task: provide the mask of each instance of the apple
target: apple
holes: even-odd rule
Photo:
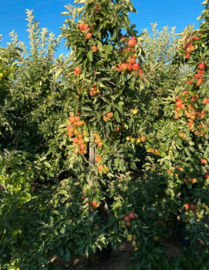
[[[90,27],[87,23],[85,26],[84,24],[84,31],[88,30]]]
[[[134,220],[135,218],[135,214],[132,212],[130,212],[129,215],[130,220]]]
[[[124,219],[127,223],[128,222],[130,221],[130,218],[127,216],[125,216]]]
[[[128,45],[130,47],[134,47],[137,43],[138,42],[134,39],[136,38],[131,38],[130,40],[129,38]]]
[[[70,137],[73,137],[73,133],[69,132],[66,134]]]
[[[84,24],[80,24],[78,25],[80,30],[83,31],[85,26]]]
[[[101,156],[97,155],[96,157],[95,155],[95,160],[96,162],[100,162],[101,160]]]
[[[92,38],[92,33],[87,33],[85,37],[86,40],[88,40]]]
[[[95,13],[98,13],[100,8],[100,6],[99,5],[95,5],[94,7]]]
[[[205,104],[209,103],[209,98],[204,98],[203,103],[204,104]]]
[[[198,69],[203,70],[205,67],[206,66],[202,63],[201,62],[198,66]]]
[[[83,138],[83,135],[79,133],[77,137],[78,137],[79,140]]]
[[[131,225],[130,222],[127,222],[126,225],[128,227],[132,226]]]
[[[133,113],[134,115],[138,113],[138,109],[136,107],[133,111]]]
[[[139,70],[139,74],[142,75],[143,73],[143,72],[140,68]]]
[[[134,63],[132,67],[133,69],[134,70],[138,70],[140,67],[139,63],[135,63],[135,65]]]
[[[132,69],[132,64],[128,63],[130,64],[127,64],[128,70],[131,71]]]
[[[107,114],[106,112],[106,116],[109,118],[112,118],[113,117],[113,113],[112,112],[108,112]]]
[[[80,67],[76,67],[74,71],[75,74],[81,74],[81,68]]]
[[[91,47],[92,49],[93,54],[94,53],[98,51],[98,50],[97,46],[93,46]]]
[[[104,144],[101,142],[100,142],[96,145],[99,147],[100,147]]]
[[[185,55],[186,60],[187,59],[189,59],[191,55],[188,53]]]
[[[128,61],[129,63],[133,65],[134,64],[136,63],[136,58],[134,57],[130,57]]]
[[[142,142],[145,142],[146,140],[145,136],[142,136],[141,139]]]
[[[187,202],[186,204],[185,202],[184,207],[186,210],[189,210],[190,206]]]
[[[74,129],[73,127],[68,125],[67,128],[68,132],[69,132],[73,133]]]
[[[128,64],[127,63],[123,63],[120,65],[120,69],[125,71],[126,70],[128,69]]]
[[[190,209],[194,211],[195,209],[196,211],[196,205],[192,204],[191,206],[190,204]]]
[[[75,136],[72,140],[74,144],[75,142],[75,144],[78,143],[78,140]]]

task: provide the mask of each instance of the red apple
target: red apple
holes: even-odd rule
[[[184,207],[187,211],[190,207],[189,203],[185,203],[184,206]]]
[[[101,160],[101,156],[97,155],[96,157],[95,155],[95,160],[96,162],[100,162]]]
[[[136,64],[133,64],[132,68],[135,70],[139,70],[140,66],[139,63],[134,63]]]
[[[80,67],[76,67],[74,71],[75,74],[80,74],[81,72],[81,68]]]
[[[92,38],[92,33],[87,33],[85,37],[86,41],[87,40]]]
[[[205,67],[206,66],[202,63],[201,62],[198,66],[198,69],[203,70]]]
[[[98,51],[98,50],[97,46],[92,46],[91,49],[92,47],[92,52],[94,52],[94,53]]]
[[[127,223],[128,222],[130,221],[130,218],[127,216],[125,216],[124,219]]]
[[[135,218],[135,214],[132,212],[130,212],[129,215],[130,220],[134,220]]]
[[[134,39],[136,38],[131,38],[130,40],[129,38],[128,45],[130,47],[134,47],[137,43],[138,42]]]

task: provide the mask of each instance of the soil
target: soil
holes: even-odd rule
[[[53,261],[55,266],[55,270],[127,270],[128,266],[132,266],[132,263],[131,258],[133,253],[133,249],[131,244],[132,243],[128,242],[126,243],[120,244],[117,251],[113,250],[111,254],[110,259],[103,262],[99,262],[98,258],[94,257],[91,261],[91,266],[89,266],[90,262],[88,260],[79,258],[73,258],[71,262],[69,263],[64,262],[58,258],[55,257]]]

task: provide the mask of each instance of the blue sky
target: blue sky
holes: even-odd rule
[[[65,10],[63,6],[69,4],[67,3],[73,4],[74,0],[20,0],[7,0],[5,1],[1,1],[0,8],[0,34],[3,34],[3,40],[0,46],[6,46],[6,43],[9,42],[9,33],[14,29],[18,34],[19,40],[27,42],[28,33],[26,31],[27,27],[26,14],[26,9],[34,10],[35,19],[41,22],[40,26],[47,28],[58,36],[60,33],[59,27],[63,25],[65,17],[59,15]],[[199,21],[195,20],[200,14],[204,7],[200,4],[204,1],[202,0],[158,0],[160,1],[152,0],[132,0],[133,3],[139,14],[131,14],[130,17],[131,22],[137,25],[137,29],[140,33],[142,29],[146,28],[150,29],[150,24],[157,22],[160,30],[163,26],[167,26],[171,27],[176,26],[176,32],[181,32],[189,24],[194,24],[196,29],[199,25]],[[60,48],[57,53],[66,52],[66,49]]]

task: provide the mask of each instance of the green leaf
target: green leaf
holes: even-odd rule
[[[92,62],[93,60],[93,53],[91,49],[87,54],[88,59]]]
[[[83,108],[82,106],[82,110],[85,111],[91,111],[93,110],[89,107],[84,106]]]

